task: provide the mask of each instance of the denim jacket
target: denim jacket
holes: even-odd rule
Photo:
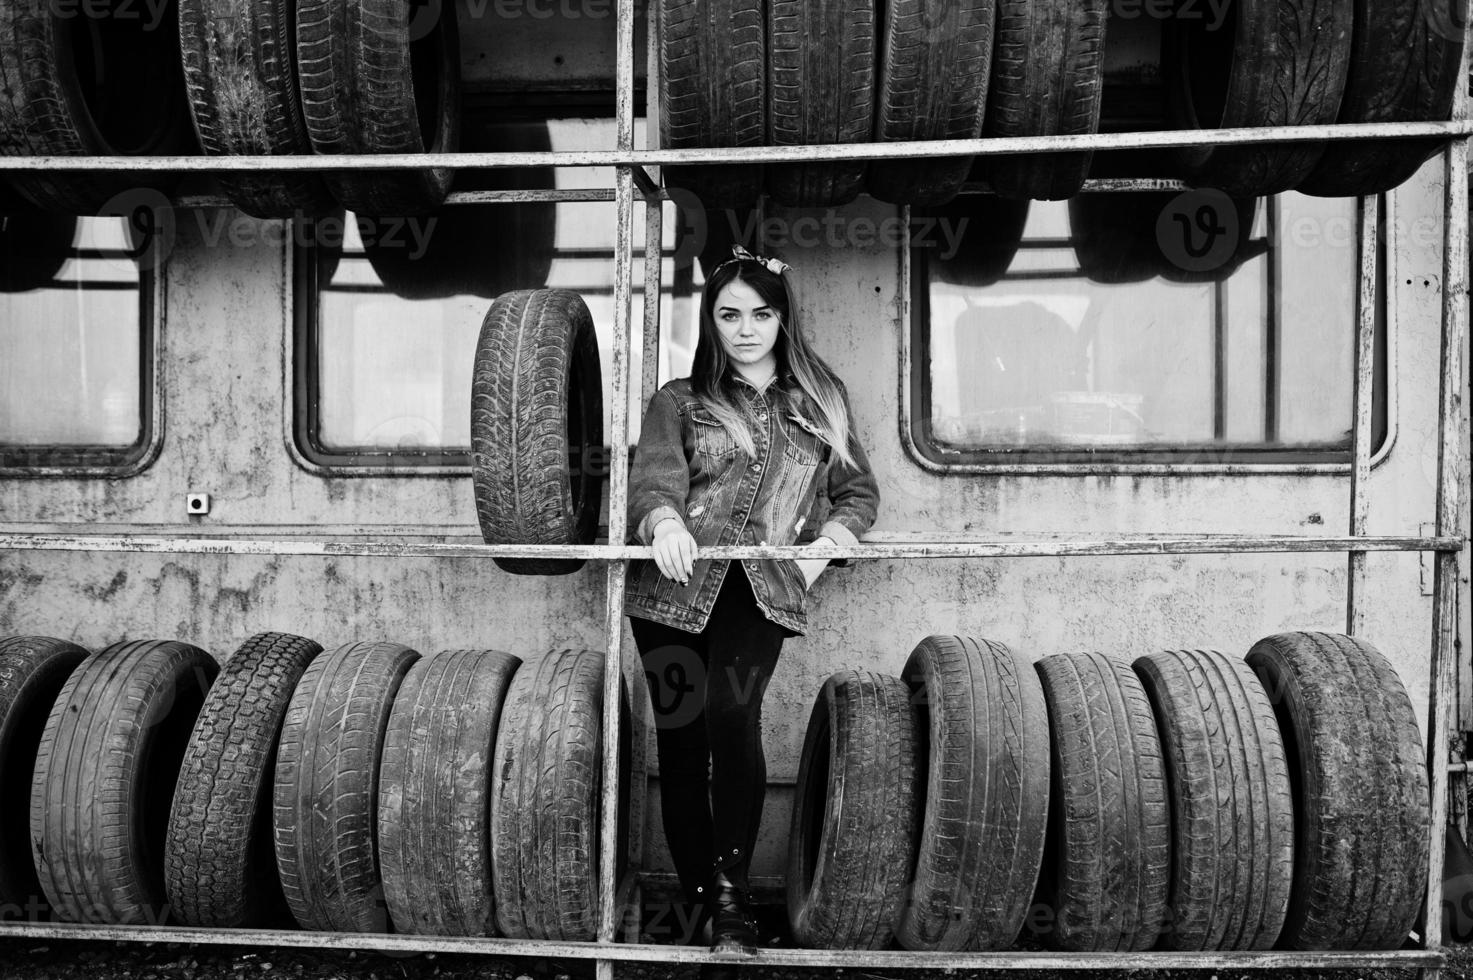
[[[736,374],[758,424],[752,426],[757,458],[749,458],[696,397],[689,378],[672,380],[657,391],[647,407],[631,473],[629,496],[630,543],[651,545],[656,524],[670,516],[682,520],[700,548],[717,545],[789,545],[827,536],[840,545],[852,545],[875,521],[879,499],[877,483],[851,425],[849,448],[859,466],[856,470],[831,459],[832,449],[806,414],[777,412],[775,384],[793,384],[790,374],[770,382],[761,390]],[[624,612],[695,633],[704,629],[732,559],[696,559],[687,585],[664,578],[653,559],[638,559],[631,562]],[[803,571],[793,559],[741,559],[763,615],[798,634],[806,633],[806,587]]]

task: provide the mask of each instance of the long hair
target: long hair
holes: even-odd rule
[[[778,395],[778,409],[797,412],[809,420],[832,449],[835,457],[851,469],[858,466],[849,447],[850,421],[838,377],[806,341],[798,321],[798,308],[787,275],[773,273],[762,262],[742,259],[722,263],[704,284],[700,309],[700,330],[691,373],[693,391],[750,459],[756,455],[745,398],[737,398],[735,368],[726,354],[714,316],[714,305],[722,290],[733,282],[745,282],[779,318],[779,331],[774,347],[777,377],[772,383]],[[785,372],[792,375],[793,386],[783,384]],[[804,412],[805,397],[812,410]]]

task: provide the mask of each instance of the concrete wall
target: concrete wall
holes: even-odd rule
[[[916,642],[929,633],[967,633],[1003,641],[1033,656],[1093,649],[1130,658],[1164,647],[1210,646],[1240,654],[1262,635],[1285,629],[1343,630],[1346,559],[1333,554],[1214,557],[875,561],[827,572],[813,589],[810,636],[790,642],[767,697],[764,732],[772,781],[758,871],[780,874],[791,784],[812,699],[825,676],[846,665],[897,671]],[[131,480],[0,480],[0,518],[7,527],[121,525],[138,529],[251,526],[251,535],[340,531],[349,526],[431,525],[433,534],[476,535],[469,477],[337,478],[309,474],[287,451],[291,280],[288,249],[266,243],[205,245],[197,223],[186,215],[166,275],[163,346],[165,440],[156,464]],[[124,638],[178,638],[225,657],[252,632],[278,629],[317,638],[325,647],[381,637],[422,650],[492,646],[530,658],[555,647],[603,647],[604,574],[597,564],[565,578],[504,575],[490,561],[215,557],[0,552],[0,634],[53,634],[95,649]],[[1217,532],[1279,534],[1339,533],[1347,526],[1348,476],[940,476],[925,471],[907,456],[899,426],[899,284],[897,255],[888,249],[819,247],[799,257],[804,314],[817,347],[847,381],[884,498],[876,531],[1055,533]],[[1431,219],[1437,234],[1392,240],[1392,447],[1372,475],[1372,534],[1414,534],[1432,517],[1441,267],[1439,163],[1393,194],[1393,229]],[[1368,636],[1393,659],[1421,712],[1425,703],[1430,611],[1416,555],[1372,555]],[[201,489],[213,495],[208,518],[185,518],[184,495]],[[649,813],[651,864],[666,867],[654,796]],[[846,213],[884,218],[894,211],[865,199]]]

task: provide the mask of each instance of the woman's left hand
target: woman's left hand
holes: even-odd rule
[[[805,591],[809,590],[828,565],[830,560],[824,558],[800,559],[794,559],[803,574],[805,581]],[[810,543],[811,546],[831,546],[837,543],[827,536],[820,536]]]

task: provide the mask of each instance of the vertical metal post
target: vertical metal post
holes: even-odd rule
[[[1458,137],[1444,149],[1445,181],[1444,247],[1436,511],[1436,534],[1460,535],[1461,516],[1459,454],[1467,447],[1462,430],[1463,359],[1468,317],[1468,147],[1466,137]],[[1426,948],[1435,949],[1441,946],[1441,897],[1448,801],[1449,721],[1454,700],[1459,552],[1438,552],[1435,559],[1428,734],[1428,758],[1431,801],[1430,854],[1424,915]],[[1452,118],[1467,119],[1468,97],[1466,86],[1458,85],[1454,99]],[[1467,78],[1469,53],[1466,37],[1458,78]],[[1423,970],[1423,977],[1436,977],[1441,971]]]
[[[1379,195],[1368,195],[1358,199],[1359,261],[1358,321],[1355,339],[1356,362],[1353,392],[1352,457],[1349,534],[1357,537],[1367,533],[1370,466],[1373,440],[1372,419],[1374,380],[1374,340],[1376,301],[1377,242],[1379,226]],[[1355,636],[1364,634],[1365,594],[1367,555],[1365,551],[1350,551],[1348,559],[1346,633]]]
[[[647,693],[637,652],[630,650],[631,754],[628,826],[630,836],[628,858],[634,880],[624,914],[628,933],[637,942],[643,905],[643,895],[639,876],[644,872],[646,840],[645,828],[648,793],[648,731],[645,723]],[[660,359],[660,324],[662,311],[663,205],[659,195],[646,197],[645,221],[644,325],[639,406],[643,409],[656,389]],[[661,67],[659,56],[659,29],[660,3],[648,3],[646,7],[646,147],[658,147],[660,139],[658,126]],[[658,184],[658,169],[651,172]]]
[[[616,238],[614,256],[614,333],[611,346],[613,377],[611,415],[610,493],[608,518],[609,544],[622,544],[627,537],[628,437],[629,345],[631,312],[634,185],[630,166],[616,168]],[[618,923],[616,867],[619,843],[618,836],[620,692],[622,673],[623,603],[627,562],[621,559],[609,561],[606,596],[606,653],[603,692],[603,748],[601,816],[599,942],[612,942]],[[616,102],[618,149],[633,150],[634,108],[633,92],[634,26],[634,0],[618,0]],[[597,980],[613,980],[613,961],[599,958],[596,963]]]

